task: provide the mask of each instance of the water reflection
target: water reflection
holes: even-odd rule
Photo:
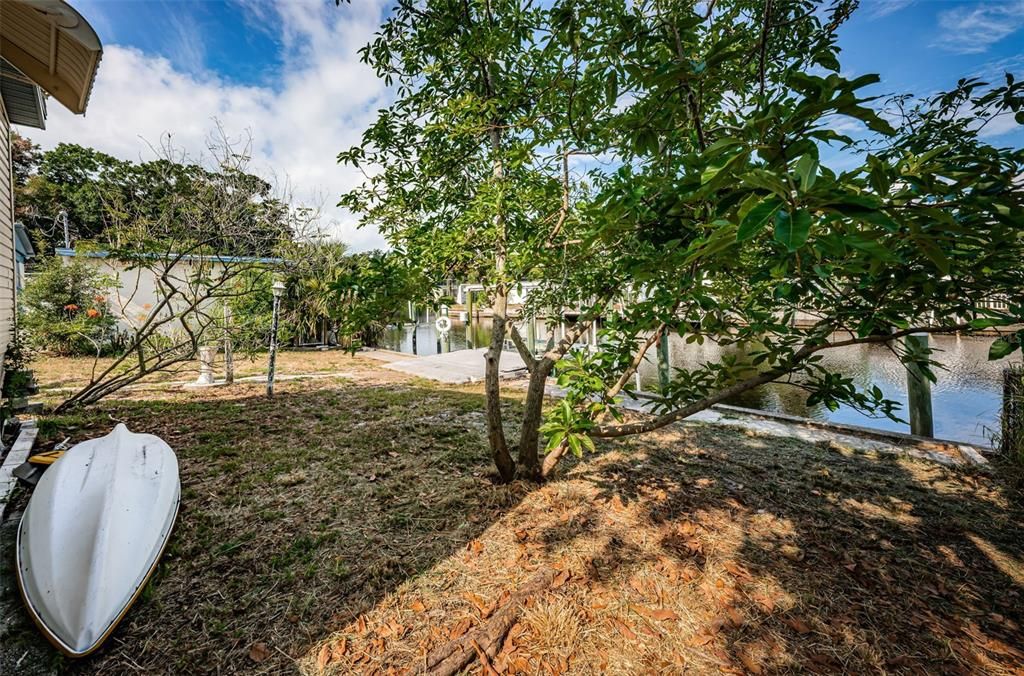
[[[491,320],[487,318],[482,318],[472,323],[460,322],[452,319],[452,327],[445,338],[436,328],[432,317],[429,322],[420,317],[421,322],[415,325],[410,323],[400,327],[390,327],[386,330],[382,343],[384,347],[396,351],[424,356],[447,352],[484,347],[488,346],[492,335]]]
[[[931,338],[934,359],[944,365],[932,390],[935,436],[987,445],[990,431],[997,428],[1001,399],[1001,373],[1010,360],[991,362],[986,358],[992,338],[941,336]],[[907,400],[906,371],[896,357],[885,345],[859,345],[823,352],[825,366],[854,379],[859,386],[877,385],[888,398],[905,405]],[[905,432],[909,431],[909,425],[884,418],[871,418],[846,406],[832,412],[822,405],[807,406],[806,392],[790,386],[771,383],[746,393],[729,402],[737,405],[821,420]],[[418,326],[395,327],[387,331],[384,343],[390,349],[422,355],[488,346],[491,336],[491,320],[485,318],[469,323],[454,321],[447,341],[439,336],[432,317],[421,317]],[[673,367],[691,367],[706,361],[718,361],[727,353],[745,357],[735,346],[722,347],[707,341],[703,345],[687,344],[680,336],[672,335],[669,344],[670,361]],[[656,355],[653,349],[639,370],[643,389],[656,390],[658,385]],[[551,337],[560,335],[560,326],[548,327],[538,320],[534,334],[537,348],[541,350]]]
[[[987,358],[992,338],[945,336],[931,337],[934,359],[946,368],[937,371],[937,382],[932,385],[934,430],[937,437],[988,445],[991,431],[997,428],[1001,404],[1002,370],[1010,363],[1009,359],[991,362]],[[907,399],[906,371],[896,356],[885,345],[858,345],[823,351],[823,365],[850,378],[859,386],[877,385],[888,398],[906,405]],[[769,384],[743,394],[728,402],[737,405],[840,423],[859,425],[892,431],[909,432],[909,425],[884,418],[871,418],[847,406],[831,412],[823,405],[807,406],[805,392],[794,387],[780,384]],[[728,352],[744,357],[735,346],[722,347],[706,341],[704,345],[688,344],[675,334],[670,340],[670,361],[674,367],[694,366],[704,361],[716,361]],[[641,380],[645,389],[656,389],[658,381],[656,364],[649,357],[641,368]],[[901,410],[900,417],[906,419],[908,414]]]

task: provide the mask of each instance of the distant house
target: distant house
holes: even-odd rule
[[[85,112],[102,52],[102,46],[94,30],[78,12],[61,0],[0,0],[0,360],[5,354],[15,320],[16,295],[18,286],[18,267],[16,253],[10,136],[10,125],[19,125],[41,129],[45,127],[47,94],[77,115]]]

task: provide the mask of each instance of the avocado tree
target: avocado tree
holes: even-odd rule
[[[1024,322],[1022,151],[991,146],[981,132],[997,116],[1022,116],[1024,89],[1009,75],[996,84],[964,79],[951,92],[920,101],[904,96],[881,101],[863,93],[879,78],[841,76],[836,31],[856,7],[854,2],[735,0],[702,4],[666,2],[552,3],[540,9],[529,3],[403,4],[365,53],[378,72],[399,82],[397,103],[382,112],[360,147],[341,155],[346,161],[374,163],[382,170],[342,201],[381,227],[396,245],[447,270],[472,269],[489,282],[499,325],[506,319],[504,290],[526,275],[542,284],[528,302],[528,311],[581,309],[577,330],[601,316],[603,336],[596,352],[571,352],[577,332],[536,359],[521,349],[532,374],[517,469],[532,479],[552,469],[563,454],[593,448],[593,439],[651,431],[770,381],[805,389],[810,402],[896,415],[896,405],[873,386],[864,387],[828,369],[821,357],[827,349],[882,342],[932,376],[929,351],[908,349],[900,339],[912,334],[1002,330]],[[726,359],[677,370],[655,400],[654,415],[628,419],[620,404],[646,351],[668,332],[744,348],[750,359]],[[553,369],[566,395],[541,425],[531,414]],[[491,443],[501,475],[509,479],[515,468],[492,424]],[[1003,356],[1020,346],[1021,333],[1009,333],[994,341],[992,356]],[[498,408],[496,374],[487,387],[489,412]],[[538,463],[537,428],[547,436],[546,459]],[[826,158],[839,156],[853,169],[834,170]],[[488,364],[499,358],[501,325]],[[795,323],[797,311],[812,321]]]
[[[388,237],[395,250],[435,276],[483,279],[493,312],[493,336],[486,355],[487,426],[493,458],[504,480],[516,475],[516,465],[506,441],[499,395],[499,365],[506,336],[524,345],[514,326],[509,324],[508,299],[511,287],[544,267],[557,247],[547,245],[551,238],[567,231],[569,182],[566,175],[569,148],[562,144],[561,155],[550,153],[565,129],[548,121],[546,111],[563,106],[566,91],[557,57],[546,49],[561,49],[547,34],[551,10],[520,0],[469,2],[448,0],[426,3],[400,3],[381,28],[375,41],[363,50],[363,58],[396,90],[396,98],[364,133],[361,144],[340,154],[340,161],[369,169],[366,183],[342,197],[341,204],[362,215],[363,222],[375,224]],[[534,459],[543,387],[534,397],[535,423],[523,427],[532,431]]]

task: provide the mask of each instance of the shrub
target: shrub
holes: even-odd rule
[[[22,292],[23,324],[29,344],[35,348],[63,356],[107,354],[112,348],[116,322],[107,305],[107,296],[116,286],[116,281],[112,276],[104,275],[82,259],[74,258],[70,259],[54,256],[45,260]]]
[[[230,297],[227,302],[231,312],[234,329],[232,338],[238,351],[249,354],[267,349],[270,343],[273,312],[272,274],[268,270],[254,269],[241,274],[236,286],[249,291]],[[292,341],[297,333],[295,323],[290,318],[290,313],[286,310],[287,298],[282,300],[278,331],[278,345],[285,345]]]
[[[33,376],[28,367],[34,356],[25,339],[25,333],[21,317],[18,319],[3,359],[3,384],[1,396],[5,399],[13,399],[24,396],[30,393],[33,383]]]

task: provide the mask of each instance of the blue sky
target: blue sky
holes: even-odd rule
[[[74,4],[91,22],[105,45],[114,44],[134,47],[144,52],[169,58],[182,69],[197,75],[213,73],[233,82],[251,84],[273,84],[273,73],[282,66],[286,47],[284,38],[271,23],[262,21],[260,12],[254,13],[240,2],[207,0],[80,0]]]
[[[337,8],[332,0],[71,0],[99,33],[106,50],[86,118],[77,118],[53,104],[47,132],[31,131],[32,138],[47,148],[61,141],[83,143],[127,159],[149,158],[170,131],[174,145],[193,155],[202,154],[215,119],[231,134],[252,137],[254,170],[277,175],[298,200],[322,204],[328,228],[360,250],[384,244],[377,233],[355,229],[352,217],[333,208],[339,194],[360,180],[360,176],[335,164],[336,152],[356,142],[378,106],[387,102],[388,91],[358,59],[356,51],[368,41],[393,0],[356,0]],[[841,30],[843,72],[849,76],[878,72],[883,80],[871,92],[878,95],[908,92],[928,94],[953,86],[960,76],[1000,77],[1006,68],[1024,78],[1024,0],[862,0],[861,7]],[[1001,145],[1024,146],[1024,130],[1009,120],[992,128],[992,141]]]
[[[883,81],[872,92],[882,94],[910,92],[925,95],[953,87],[960,77],[981,76],[992,82],[1001,82],[1006,70],[1015,73],[1018,79],[1024,78],[1024,0],[987,0],[983,2],[950,0],[862,0],[861,7],[841,30],[840,41],[843,51],[840,58],[845,74],[879,73]],[[1012,129],[1006,124],[995,131],[1007,131],[998,139],[1001,144],[1020,146],[1024,141],[1019,125]]]

